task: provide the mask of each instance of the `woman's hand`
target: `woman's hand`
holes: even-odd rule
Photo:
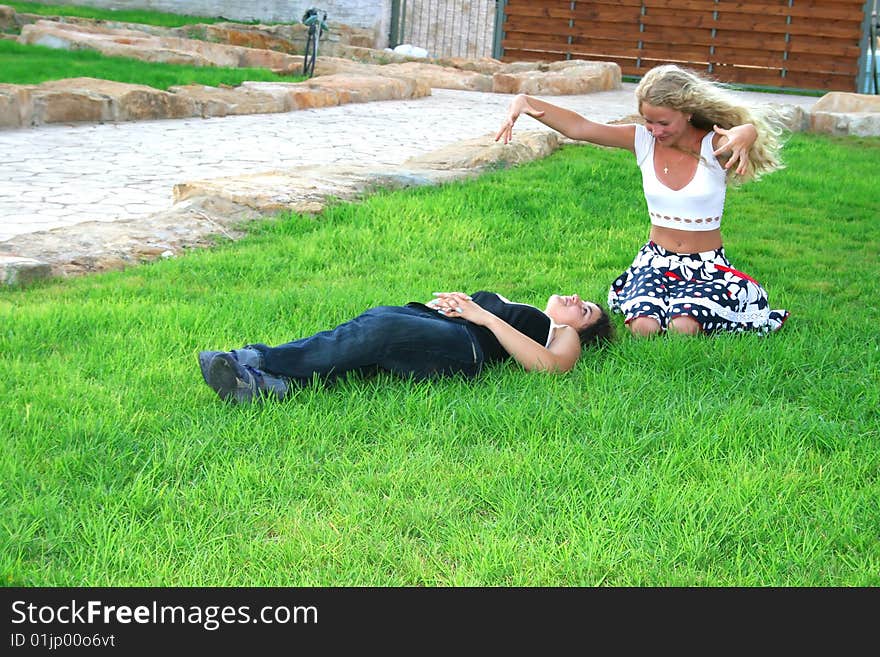
[[[426,305],[437,310],[446,317],[459,317],[477,324],[483,325],[494,316],[473,301],[469,295],[461,292],[432,293],[435,298]]]
[[[713,131],[722,137],[722,143],[714,152],[715,157],[726,154],[727,160],[723,167],[728,170],[736,164],[735,172],[740,175],[744,175],[747,171],[749,163],[749,152],[757,137],[757,131],[753,125],[746,123],[726,130],[714,124]]]
[[[495,141],[502,139],[504,144],[508,144],[512,138],[513,126],[520,115],[524,113],[535,118],[538,118],[544,115],[544,111],[537,110],[530,105],[526,94],[518,94],[511,102],[508,108],[508,115],[495,137]]]

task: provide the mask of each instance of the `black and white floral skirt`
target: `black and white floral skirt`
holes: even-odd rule
[[[653,242],[648,242],[640,250],[630,267],[612,283],[608,296],[608,304],[611,310],[624,315],[627,324],[637,317],[648,317],[656,320],[665,331],[671,319],[682,316],[691,317],[700,324],[704,333],[753,331],[768,333],[779,329],[789,316],[788,310],[770,310],[766,291],[756,280],[732,267],[725,255],[723,247],[716,250],[690,254],[681,254],[665,250]]]

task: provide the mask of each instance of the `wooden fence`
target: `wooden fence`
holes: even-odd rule
[[[714,78],[727,82],[784,88],[857,91],[857,79],[865,21],[865,0],[768,0],[746,1],[722,0],[506,0],[501,28],[501,60],[505,61],[583,59],[618,62],[624,75],[640,76],[659,63],[677,63],[710,73]]]

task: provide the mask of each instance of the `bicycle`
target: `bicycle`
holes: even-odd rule
[[[318,54],[318,49],[321,36],[324,31],[329,29],[326,23],[327,13],[325,12],[319,17],[319,11],[315,8],[309,8],[302,17],[302,23],[308,26],[308,34],[304,53],[303,70],[303,75],[310,78],[314,75],[314,70],[316,61]]]

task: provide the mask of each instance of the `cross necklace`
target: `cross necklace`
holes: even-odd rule
[[[677,165],[682,163],[686,159],[689,154],[681,150],[678,159],[673,163]],[[668,160],[663,166],[663,171],[664,175],[669,175],[669,165]]]

